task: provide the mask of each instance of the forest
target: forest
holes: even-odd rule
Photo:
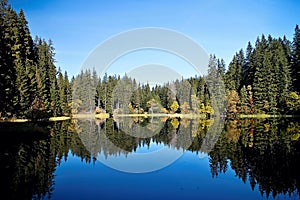
[[[55,116],[72,116],[82,113],[107,113],[111,115],[123,113],[141,114],[145,113],[190,114],[209,116],[214,115],[224,115],[232,117],[237,117],[243,115],[268,114],[273,115],[298,115],[300,110],[300,30],[298,25],[295,26],[293,40],[289,41],[285,36],[277,38],[263,35],[258,36],[255,44],[248,43],[245,49],[241,49],[234,54],[232,60],[227,67],[223,59],[211,54],[208,66],[208,76],[197,76],[152,87],[148,84],[141,84],[127,76],[111,75],[106,74],[100,78],[95,69],[82,70],[77,76],[69,78],[67,72],[62,70],[55,65],[55,49],[52,41],[37,36],[32,38],[23,9],[18,14],[6,0],[1,0],[0,15],[1,28],[0,33],[0,115],[1,119],[19,118],[34,119],[44,119]]]

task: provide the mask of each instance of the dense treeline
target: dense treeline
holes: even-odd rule
[[[229,65],[224,79],[227,90],[227,94],[228,112],[233,114],[240,113],[246,114],[259,113],[272,113],[270,114],[285,113],[294,114],[300,111],[300,98],[299,94],[300,90],[299,84],[300,76],[300,30],[298,25],[296,25],[293,43],[286,39],[286,37],[276,39],[269,35],[267,38],[263,35],[257,38],[254,48],[249,41],[245,54],[243,49],[236,53]]]
[[[215,55],[211,55],[208,66],[208,75],[203,77],[195,77],[179,80],[160,86],[155,86],[151,88],[149,84],[141,85],[129,77],[111,76],[105,74],[103,78],[99,78],[95,70],[89,70],[83,71],[74,79],[73,105],[73,113],[88,112],[98,112],[119,113],[163,113],[206,114],[206,115],[226,113],[229,117],[234,117],[240,114],[298,114],[300,109],[299,83],[300,65],[299,57],[300,49],[300,33],[298,25],[296,25],[293,42],[289,41],[286,37],[276,39],[270,36],[267,38],[263,35],[257,38],[254,48],[249,41],[245,51],[242,49],[234,55],[226,70],[225,63],[222,59],[218,59]]]
[[[120,114],[128,113],[139,114],[148,112],[149,113],[186,113],[210,114],[214,111],[210,105],[209,97],[209,93],[206,87],[205,79],[200,77],[196,78],[190,78],[186,80],[178,80],[173,83],[168,83],[164,85],[158,85],[151,87],[148,83],[144,84],[137,83],[135,80],[125,75],[124,77],[116,76],[108,76],[106,73],[101,80],[95,71],[86,70],[81,72],[74,80],[72,110],[72,114],[95,112],[107,112],[111,114],[119,113]]]
[[[52,40],[47,41],[38,37],[32,39],[23,10],[17,14],[5,0],[1,0],[0,15],[1,28],[0,33],[0,117],[37,118],[47,118],[51,116],[66,116],[79,113],[146,113],[175,113],[213,115],[226,114],[233,117],[239,114],[298,114],[300,109],[300,83],[300,30],[296,24],[294,37],[292,42],[285,37],[276,39],[269,35],[267,38],[263,35],[257,38],[254,47],[249,41],[246,51],[242,49],[234,55],[226,70],[225,62],[214,55],[210,56],[208,67],[208,75],[179,80],[163,85],[158,85],[153,87],[148,84],[140,84],[130,77],[104,74],[103,78],[92,69],[84,70],[70,81],[67,72],[63,73],[55,65],[55,55]]]
[[[71,100],[70,96],[71,92],[68,77],[66,71],[63,76],[61,71],[56,69],[54,57],[54,48],[51,40],[47,41],[41,38],[37,37],[33,39],[30,33],[23,10],[17,13],[11,7],[6,0],[1,0],[0,13],[0,24],[1,28],[0,33],[0,103],[0,114],[5,117],[36,118],[42,118],[51,116],[66,115],[70,113],[67,102]]]

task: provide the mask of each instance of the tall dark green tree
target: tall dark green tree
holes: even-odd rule
[[[225,76],[225,84],[227,89],[232,90],[239,91],[240,87],[241,87],[242,75],[242,69],[244,65],[244,54],[242,49],[237,53],[236,53],[229,65],[228,68],[228,70]]]
[[[60,111],[59,115],[67,115],[68,111],[67,113],[68,104],[67,100],[66,87],[64,78],[62,73],[61,72],[60,67],[58,71],[57,83],[58,89],[59,101]]]
[[[19,18],[20,28],[19,26],[21,37],[21,52],[22,64],[24,67],[24,71],[22,75],[22,79],[29,84],[23,88],[27,90],[27,94],[24,90],[19,90],[21,98],[21,100],[23,95],[25,100],[23,103],[23,106],[21,105],[25,111],[25,114],[27,114],[28,110],[32,103],[35,97],[37,84],[36,86],[36,82],[35,69],[34,63],[36,62],[34,52],[34,43],[32,38],[28,27],[28,23],[25,17],[24,11],[21,9],[19,14]]]
[[[9,8],[7,0],[1,0],[0,11],[0,23],[1,27],[0,32],[0,84],[0,100],[1,104],[0,107],[0,111],[2,115],[6,115],[6,113],[14,111],[14,104],[13,100],[16,95],[16,89],[15,84],[16,74],[11,53],[11,49],[10,34],[9,30],[10,24],[7,16]]]
[[[48,43],[43,39],[36,37],[35,42],[35,48],[37,59],[36,66],[36,70],[37,92],[36,99],[39,99],[41,107],[40,109],[45,111],[50,116],[54,114],[56,115],[60,112],[57,110],[58,104],[58,91],[56,75],[57,71],[56,70],[54,56],[54,49],[51,39]]]
[[[274,74],[274,82],[277,86],[276,90],[272,90],[275,92],[277,104],[279,109],[279,111],[283,112],[285,108],[285,106],[287,99],[286,99],[291,90],[292,82],[290,61],[289,63],[290,56],[288,47],[285,41],[280,38],[278,39],[274,39],[272,43],[270,45],[270,49],[272,53],[271,61],[273,66],[272,71]]]
[[[269,68],[271,67],[268,58],[264,55],[267,50],[267,41],[264,35],[262,35],[261,39],[257,38],[255,46],[255,49],[253,53],[253,59],[251,63],[255,66],[255,70],[253,84],[253,95],[255,108],[255,112],[262,112],[263,108],[267,109],[268,107],[267,96],[268,90],[267,86],[269,81],[267,78]]]
[[[71,114],[71,110],[72,94],[71,86],[68,76],[67,71],[65,71],[64,76],[64,91],[65,97],[64,95],[66,106],[64,110],[63,108],[63,114],[65,115],[69,115]]]
[[[218,65],[217,59],[215,55],[211,55],[209,60],[208,67],[208,74],[206,78],[206,82],[209,92],[211,104],[213,108],[216,115],[223,113],[225,108],[225,95],[226,97],[225,91],[225,87],[224,82],[222,76],[222,74],[219,74]]]
[[[16,27],[17,25],[17,34],[15,38],[13,49],[14,62],[16,71],[16,85],[18,94],[15,98],[15,105],[17,109],[18,116],[26,116],[32,103],[34,99],[34,94],[36,90],[35,78],[34,65],[34,45],[27,24],[23,10],[22,9],[18,15],[12,14],[12,16],[17,16],[16,21],[17,19]],[[13,13],[15,11],[10,11]]]
[[[255,70],[255,66],[254,66],[252,61],[253,57],[253,48],[250,42],[249,41],[246,50],[246,54],[244,64],[242,71],[243,76],[242,81],[243,79],[243,84],[247,86],[249,85],[253,85],[254,76]]]
[[[300,29],[298,25],[298,23],[295,28],[295,31],[292,46],[292,71],[293,85],[294,89],[298,92],[300,92],[300,86],[299,82],[300,78]]]

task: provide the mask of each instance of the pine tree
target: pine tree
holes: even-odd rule
[[[60,111],[59,115],[64,115],[68,112],[66,111],[67,109],[67,101],[65,81],[60,69],[59,67],[58,71],[57,84],[59,97],[59,101]]]
[[[104,109],[105,111],[106,109],[107,95],[106,95],[108,79],[107,73],[105,73],[101,81],[98,82],[97,88],[99,99],[99,104],[100,108]]]
[[[242,85],[243,73],[243,69],[245,65],[245,57],[243,49],[240,49],[240,50],[237,55],[237,63],[236,80],[236,91],[239,91],[241,89]]]
[[[253,53],[253,48],[250,42],[249,41],[246,50],[246,55],[244,65],[242,70],[243,76],[242,81],[243,79],[243,84],[248,85],[253,85],[254,76],[255,70],[255,66],[254,66],[252,61]]]
[[[50,40],[49,44],[44,40],[40,38],[36,37],[35,41],[36,45],[35,46],[35,50],[37,58],[36,69],[37,91],[37,97],[42,103],[43,107],[40,109],[47,113],[48,116],[52,116],[54,109],[56,114],[58,112],[56,107],[58,104],[58,98],[57,100],[58,93],[57,91],[56,68],[54,64],[54,49]]]
[[[218,76],[219,74],[224,82],[225,71],[226,73],[225,65],[225,61],[222,59],[217,59],[217,64]]]
[[[210,100],[212,106],[216,115],[222,114],[224,112],[225,106],[225,95],[226,97],[225,90],[225,86],[222,77],[218,72],[217,67],[217,60],[215,55],[211,55],[209,60],[208,67],[208,74],[206,78],[206,82],[208,87]]]
[[[300,30],[298,24],[297,24],[295,28],[295,31],[292,46],[292,71],[293,85],[295,91],[300,92],[300,86],[299,82],[300,78]]]
[[[248,99],[247,90],[244,84],[240,91],[240,100],[239,109],[237,109],[241,111],[240,112],[244,114],[248,114],[249,113],[248,104],[249,99],[248,101]]]
[[[50,69],[49,68],[47,61],[47,46],[45,42],[40,38],[36,37],[35,42],[35,49],[37,57],[36,70],[37,85],[38,95],[37,95],[41,102],[43,102],[44,107],[40,109],[46,110],[50,110],[50,78],[48,73],[46,72]]]
[[[272,65],[272,73],[273,71],[275,77],[274,80],[274,84],[276,84],[276,90],[274,90],[278,107],[280,111],[284,111],[285,101],[286,103],[286,98],[290,92],[290,90],[292,83],[291,72],[289,60],[290,55],[288,54],[289,50],[285,43],[280,38],[278,39],[274,39],[272,43],[271,42],[270,47],[272,58],[271,57]]]
[[[28,23],[25,18],[25,14],[21,8],[19,15],[20,27],[19,27],[21,35],[21,42],[22,46],[21,50],[22,54],[22,62],[25,68],[24,73],[23,71],[23,76],[26,76],[26,78],[22,77],[24,81],[28,82],[28,83],[25,89],[28,91],[27,94],[23,91],[20,91],[20,95],[21,93],[27,99],[24,103],[25,109],[27,114],[29,108],[31,105],[36,95],[36,90],[37,84],[36,86],[35,68],[34,64],[36,61],[35,62],[34,47],[34,43],[32,38],[28,27]]]
[[[63,111],[64,115],[70,116],[69,115],[71,114],[71,110],[70,106],[72,101],[72,97],[71,84],[70,84],[68,76],[67,71],[65,71],[64,76],[64,86],[65,102],[66,106],[64,110]]]
[[[6,58],[7,72],[5,78],[7,78],[7,84],[8,88],[6,88],[7,94],[6,92],[7,111],[14,114],[17,114],[19,108],[18,103],[18,99],[19,95],[18,90],[18,86],[16,83],[16,81],[18,77],[18,72],[16,68],[16,57],[18,56],[19,52],[17,52],[20,45],[18,38],[17,15],[12,9],[10,5],[6,4],[5,8],[4,9],[4,32],[5,30],[4,39],[4,44],[6,52]],[[4,51],[4,55],[5,57],[5,53]]]
[[[239,91],[240,87],[241,87],[242,75],[242,69],[244,65],[244,54],[242,49],[237,53],[236,53],[229,65],[228,70],[225,76],[225,84],[227,89],[232,90]]]
[[[10,112],[14,110],[14,104],[13,99],[15,98],[17,89],[16,90],[15,84],[16,74],[11,53],[10,35],[9,28],[9,21],[7,16],[9,7],[6,0],[1,0],[0,11],[0,27],[1,25],[0,33],[0,64],[0,101],[1,103],[0,108],[0,112],[3,116]]]
[[[255,71],[253,83],[253,96],[255,108],[256,113],[257,112],[263,112],[263,111],[264,106],[267,110],[266,105],[268,105],[267,98],[268,88],[266,87],[268,84],[269,80],[267,79],[268,73],[269,62],[268,58],[265,57],[265,53],[267,49],[267,40],[266,40],[264,35],[263,34],[261,40],[257,37],[255,49],[253,53],[253,58],[251,64],[255,65]]]
[[[51,86],[50,90],[51,102],[51,115],[57,117],[55,116],[60,116],[62,113],[60,98],[59,89],[56,77],[55,75],[54,79],[51,79]]]

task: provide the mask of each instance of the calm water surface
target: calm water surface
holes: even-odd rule
[[[78,120],[50,123],[0,124],[1,131],[0,154],[1,179],[2,183],[1,194],[6,199],[129,199],[137,198],[144,199],[299,199],[300,166],[299,162],[300,146],[300,123],[296,120],[284,120],[278,119],[260,120],[256,119],[223,121],[217,120],[195,120],[139,119],[122,118],[118,120],[95,121],[91,120]]]

